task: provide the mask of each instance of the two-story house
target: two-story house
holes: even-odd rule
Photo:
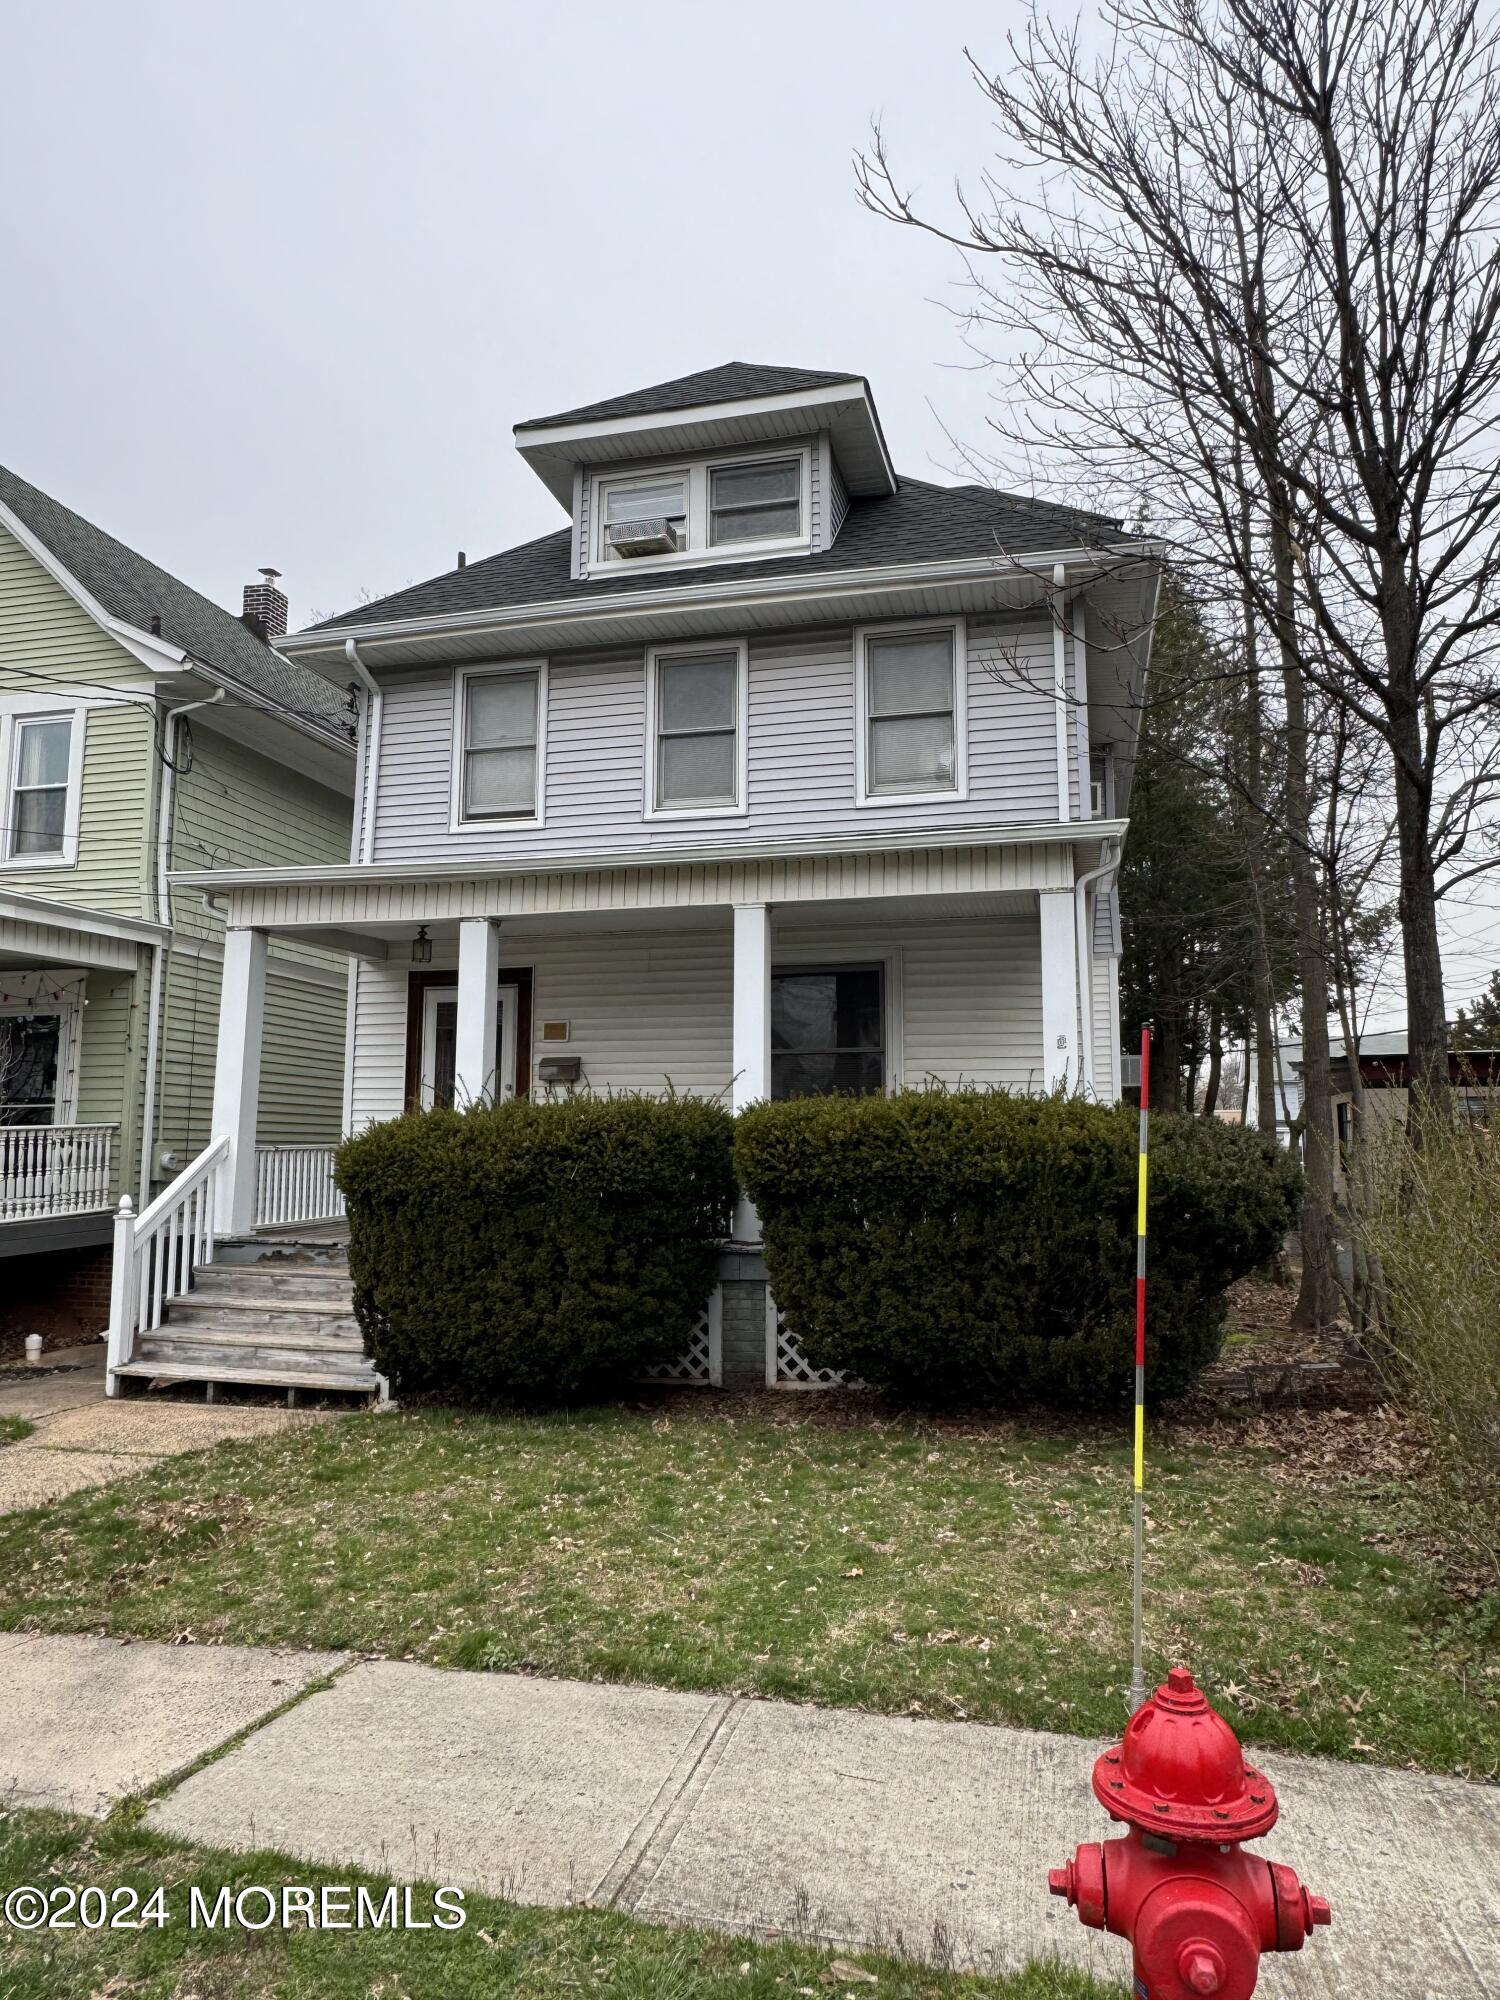
[[[516,448],[568,517],[556,531],[279,641],[289,662],[361,691],[356,859],[344,865],[188,871],[177,883],[221,901],[229,924],[215,1117],[221,1216],[239,1230],[252,1223],[259,998],[268,954],[306,940],[347,952],[355,964],[344,1117],[351,1130],[418,1104],[579,1087],[719,1093],[734,1104],[800,1092],[962,1082],[1119,1095],[1118,924],[1113,893],[1157,580],[1157,556],[1110,521],[1027,498],[897,476],[868,384],[858,375],[732,364],[517,426]],[[725,1265],[722,1367],[754,1346],[757,1372],[784,1373],[765,1325],[753,1213],[745,1213]]]
[[[285,630],[286,601],[270,572],[246,591],[242,616],[221,608],[14,474],[0,468],[0,1119],[0,1335],[39,1324],[103,1329],[107,1313],[112,1212],[122,1193],[144,1208],[209,1136],[225,926],[198,893],[170,888],[174,868],[326,864],[349,858],[355,762],[347,694],[324,677],[279,656],[268,642]],[[259,1104],[263,1178],[306,1177],[311,1157],[327,1162],[340,1130],[347,973],[345,960],[285,939],[270,956],[266,1078]]]

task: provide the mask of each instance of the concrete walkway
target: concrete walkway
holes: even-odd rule
[[[196,1842],[240,1849],[270,1847],[303,1859],[449,1883],[541,1904],[590,1902],[669,1922],[711,1925],[754,1936],[785,1934],[1000,1971],[1048,1953],[1115,1979],[1128,1970],[1124,1945],[1086,1930],[1046,1890],[1046,1870],[1110,1829],[1087,1788],[1095,1746],[1078,1738],[657,1690],[463,1673],[344,1656],[151,1644],[0,1634],[8,1727],[0,1734],[0,1797],[98,1814],[123,1795],[155,1790],[149,1824]],[[1283,1821],[1263,1847],[1332,1899],[1336,1920],[1301,1954],[1268,1961],[1259,1991],[1331,2000],[1390,1991],[1414,2000],[1480,2000],[1500,1991],[1500,1792],[1448,1779],[1270,1755],[1262,1759],[1282,1794]],[[247,1730],[235,1749],[185,1776],[214,1747]]]
[[[99,1342],[47,1353],[44,1368],[31,1375],[22,1372],[0,1378],[0,1417],[20,1417],[36,1426],[32,1435],[10,1446],[0,1445],[0,1515],[42,1505],[78,1490],[135,1475],[166,1456],[204,1448],[227,1439],[260,1436],[292,1426],[321,1420],[327,1413],[189,1403],[165,1399],[109,1400],[104,1393],[104,1344]]]

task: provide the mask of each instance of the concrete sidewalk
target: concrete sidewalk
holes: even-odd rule
[[[1046,1890],[1046,1869],[1110,1830],[1087,1787],[1095,1745],[1078,1738],[657,1690],[462,1673],[340,1656],[0,1634],[8,1725],[0,1751],[0,1796],[101,1814],[117,1797],[161,1787],[149,1824],[193,1841],[436,1880],[541,1904],[593,1903],[664,1921],[875,1947],[991,1971],[1050,1954],[1116,1979],[1129,1969],[1124,1945],[1085,1930]],[[1500,1991],[1500,1792],[1448,1779],[1270,1755],[1261,1759],[1282,1793],[1283,1820],[1264,1848],[1333,1900],[1335,1920],[1302,1954],[1268,1961],[1259,1990],[1268,1995],[1349,1996],[1398,1991],[1414,2000],[1477,2000]],[[182,1771],[245,1729],[235,1749],[184,1778]]]

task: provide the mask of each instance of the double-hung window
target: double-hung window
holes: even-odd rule
[[[771,994],[772,1096],[776,1100],[835,1092],[866,1094],[879,1091],[885,1084],[886,1041],[882,966],[851,966],[778,970],[773,973]]]
[[[685,473],[650,478],[610,480],[600,490],[601,556],[604,561],[641,560],[639,551],[660,556],[683,552],[688,546],[688,477]]]
[[[802,534],[802,458],[754,460],[736,465],[714,466],[709,469],[709,544],[716,547],[772,540],[793,540]]]
[[[965,672],[962,622],[952,621],[937,625],[862,629],[856,636],[857,775],[859,804],[965,796]]]
[[[542,770],[545,721],[546,669],[541,662],[531,662],[514,668],[464,671],[458,676],[458,724],[455,761],[456,826],[507,822],[534,823],[542,817]]]
[[[11,716],[7,751],[3,853],[8,860],[67,861],[76,840],[82,711],[60,714],[33,714],[22,711]]]
[[[648,816],[735,812],[744,810],[745,766],[745,647],[736,645],[652,650],[648,655]]]

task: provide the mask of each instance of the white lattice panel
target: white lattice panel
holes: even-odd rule
[[[842,1371],[814,1368],[805,1358],[796,1340],[778,1311],[774,1299],[768,1291],[766,1332],[767,1350],[767,1385],[774,1387],[819,1388],[840,1386],[853,1380]]]
[[[722,1381],[722,1295],[717,1284],[693,1331],[686,1349],[678,1359],[643,1371],[639,1379],[657,1384],[711,1387],[719,1386]]]

